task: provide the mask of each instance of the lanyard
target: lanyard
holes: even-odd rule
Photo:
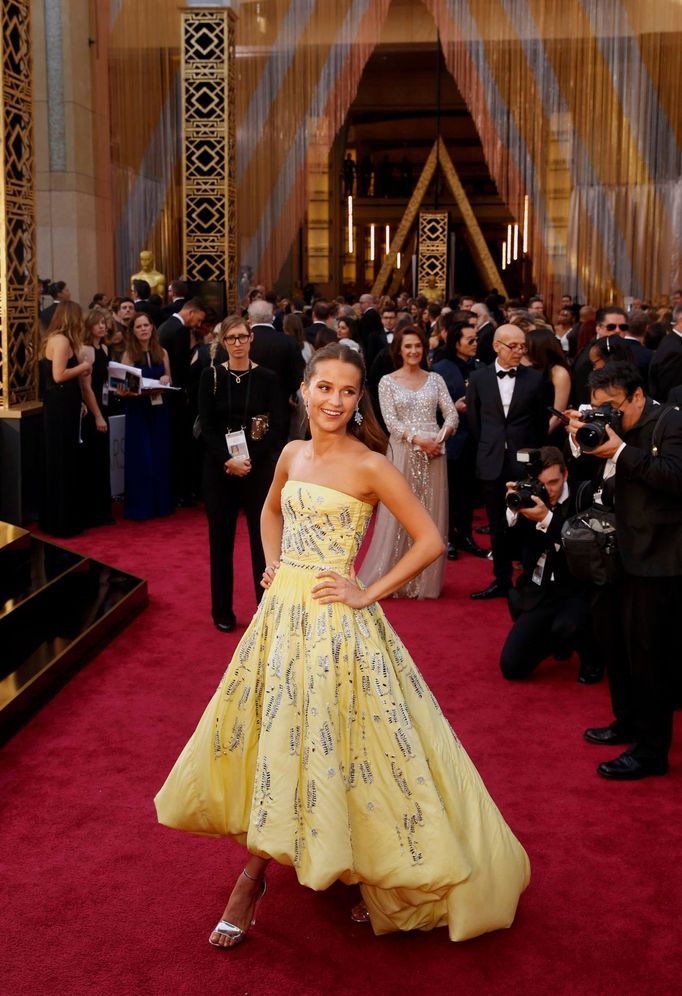
[[[228,378],[228,431],[232,431],[232,400],[231,396],[232,378],[228,362],[227,368]],[[247,375],[247,385],[244,412],[244,421],[248,419],[249,404],[251,388],[251,378],[252,366],[250,360]],[[242,431],[245,431],[245,426],[243,423],[241,426]]]

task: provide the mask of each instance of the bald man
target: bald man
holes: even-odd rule
[[[547,408],[552,402],[542,375],[521,362],[527,352],[524,332],[515,326],[506,324],[497,328],[493,339],[494,363],[475,372],[470,377],[467,395],[467,414],[471,431],[477,443],[476,474],[481,481],[484,501],[490,525],[493,556],[494,581],[485,589],[471,594],[472,599],[487,599],[506,596],[512,582],[512,557],[508,539],[505,502],[506,482],[525,478],[525,467],[516,460],[517,451],[524,448],[539,448],[545,441],[549,416]]]

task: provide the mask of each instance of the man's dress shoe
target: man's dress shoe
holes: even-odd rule
[[[470,598],[477,600],[486,600],[496,598],[503,598],[507,597],[509,586],[504,585],[494,580],[485,590],[471,593]]]
[[[633,742],[634,737],[628,736],[612,725],[604,727],[590,728],[585,730],[583,735],[585,740],[595,744],[609,746],[613,745],[628,744]]]
[[[463,537],[458,537],[455,541],[455,545],[461,550],[467,552],[471,555],[486,559],[491,559],[492,555],[492,551],[483,548],[478,545],[471,536],[467,536]]]
[[[668,770],[667,761],[662,761],[651,758],[640,758],[626,752],[611,761],[600,764],[596,770],[603,777],[614,780],[630,781],[639,780],[647,777],[666,774]]]
[[[592,663],[587,663],[581,662],[577,678],[577,682],[583,684],[591,684],[599,682],[602,678],[604,674],[604,669],[603,665]]]
[[[214,617],[214,624],[219,631],[224,632],[230,632],[234,630],[236,623],[235,617],[233,614],[229,616],[219,617]]]

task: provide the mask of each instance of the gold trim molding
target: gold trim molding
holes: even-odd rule
[[[35,253],[34,146],[33,139],[33,91],[30,0],[3,0],[0,10],[0,259],[0,409],[35,400],[37,396],[36,362],[37,334],[37,287]]]

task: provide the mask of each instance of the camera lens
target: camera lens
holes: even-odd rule
[[[597,448],[604,440],[605,435],[604,431],[601,427],[593,425],[586,425],[580,427],[576,432],[576,439],[582,450],[588,451]]]
[[[513,511],[518,511],[522,506],[523,499],[521,495],[516,492],[512,491],[507,494],[506,499],[506,503],[508,508]]]

